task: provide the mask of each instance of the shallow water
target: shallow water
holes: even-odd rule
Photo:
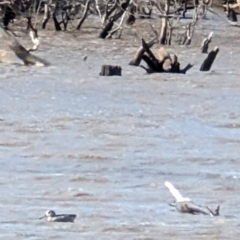
[[[162,74],[146,75],[143,69],[127,65],[140,43],[138,39],[125,36],[125,40],[100,40],[88,32],[87,26],[79,33],[62,33],[42,32],[42,44],[37,54],[49,60],[53,65],[47,68],[29,67],[13,64],[0,64],[0,92],[1,96],[0,121],[0,202],[1,206],[0,223],[0,239],[162,239],[238,239],[240,214],[239,183],[240,178],[239,169],[240,123],[239,40],[234,38],[239,34],[240,29],[230,27],[223,17],[208,15],[216,21],[203,21],[197,27],[196,36],[191,47],[174,47],[170,50],[178,55],[182,67],[189,62],[196,64],[186,75]],[[221,204],[220,217],[183,215],[173,210],[167,205],[174,200],[163,184],[167,179],[180,189],[184,196],[188,196],[197,203],[215,208],[217,204]],[[220,45],[220,52],[210,72],[204,74],[198,70],[204,57],[198,51],[202,40],[210,31],[214,31],[213,43],[209,46]],[[49,223],[38,219],[47,209],[52,209],[59,213],[76,213],[78,216],[75,224],[63,223]],[[123,77],[102,77],[98,76],[103,63],[121,65],[123,69]],[[89,56],[86,62],[81,59],[85,55]],[[146,21],[142,21],[142,27],[147,31],[145,27]]]

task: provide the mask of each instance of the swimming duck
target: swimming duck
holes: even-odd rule
[[[47,218],[47,221],[52,222],[74,222],[75,218],[76,220],[77,215],[73,214],[58,214],[58,215],[52,210],[48,210],[43,217],[38,218],[40,219]]]

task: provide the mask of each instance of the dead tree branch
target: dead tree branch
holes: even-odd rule
[[[162,72],[175,73],[180,73],[184,74],[194,65],[188,64],[184,69],[180,70],[180,64],[176,55],[175,54],[172,60],[170,56],[170,55],[164,48],[160,48],[157,52],[157,58],[150,49],[151,46],[155,43],[156,39],[154,39],[148,43],[147,44],[143,38],[142,39],[142,45],[137,51],[133,59],[131,60],[130,65],[134,65],[137,66],[139,65],[141,60],[145,61],[148,67],[148,68],[145,67],[141,65],[140,67],[144,68],[147,72],[148,73],[158,73]]]
[[[203,40],[201,47],[201,53],[207,53],[208,51],[209,44],[211,43],[213,32],[211,32],[208,36],[208,37]]]
[[[104,20],[105,25],[99,35],[99,38],[105,38],[110,36],[118,30],[119,30],[124,19],[126,10],[129,5],[133,0],[124,0],[126,1],[122,3],[120,7],[116,4],[109,10],[108,11],[108,6],[106,6]],[[119,24],[117,28],[111,31],[112,28],[120,18],[121,18],[120,24]],[[110,14],[111,12],[111,16]]]
[[[48,3],[45,3],[44,6],[44,15],[42,21],[42,29],[45,29],[46,27],[46,25],[50,18],[50,11]]]
[[[58,8],[57,5],[53,13],[53,18],[54,24],[56,31],[61,31],[62,29],[58,21],[56,16]]]
[[[90,4],[90,0],[87,0],[85,6],[84,10],[83,15],[77,27],[77,29],[78,31],[81,27],[87,16],[87,15],[89,8]]]
[[[133,58],[130,62],[129,65],[139,66],[140,63],[144,53],[145,53],[145,51],[143,47],[144,46],[140,46]],[[154,39],[153,39],[147,43],[148,47],[151,48],[157,41],[155,37]]]

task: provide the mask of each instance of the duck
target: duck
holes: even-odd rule
[[[49,211],[46,211],[45,215],[39,218],[40,219],[47,218],[47,221],[52,222],[74,222],[75,218],[76,220],[77,215],[73,214],[56,214],[55,211],[51,210],[47,210]]]

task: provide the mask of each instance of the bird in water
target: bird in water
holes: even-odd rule
[[[43,217],[38,218],[40,219],[47,218],[47,221],[52,222],[74,222],[75,218],[76,220],[77,215],[73,214],[57,214],[52,210],[48,210]]]

